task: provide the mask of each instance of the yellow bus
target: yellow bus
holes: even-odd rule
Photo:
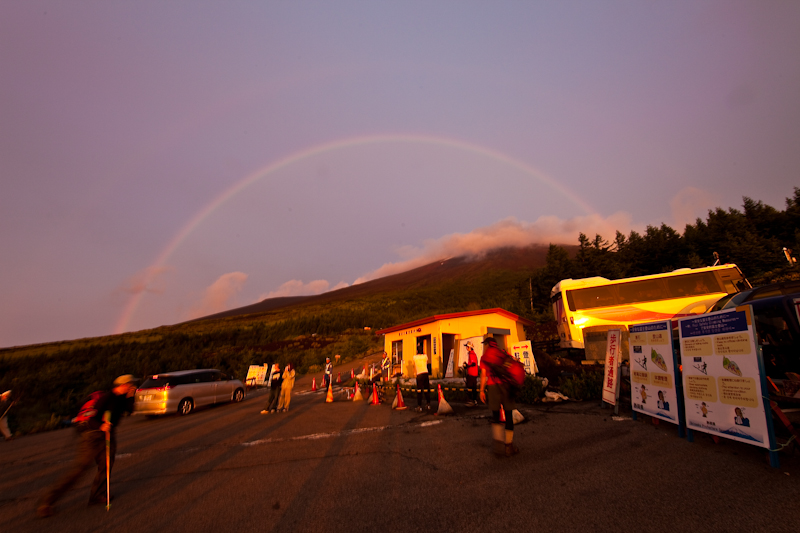
[[[551,301],[558,328],[560,347],[584,349],[583,328],[596,326],[627,325],[660,320],[675,319],[685,316],[704,313],[723,296],[751,288],[749,283],[736,265],[727,264],[693,269],[685,268],[666,273],[613,280],[600,277],[561,280],[551,291]]]

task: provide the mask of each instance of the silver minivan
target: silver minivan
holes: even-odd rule
[[[231,402],[240,402],[244,399],[245,388],[241,381],[215,369],[199,369],[170,372],[149,376],[135,392],[134,414],[155,415],[170,413],[185,415],[202,406]]]

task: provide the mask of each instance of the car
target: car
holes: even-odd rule
[[[743,305],[749,305],[753,308],[755,331],[758,343],[762,351],[767,376],[775,382],[800,375],[800,322],[798,314],[800,307],[800,281],[786,281],[758,287],[735,294],[726,296],[719,300],[709,311],[716,311],[734,308]]]
[[[245,396],[245,388],[242,382],[216,369],[197,369],[162,373],[149,376],[136,391],[134,402],[134,414],[151,415],[161,415],[171,413],[187,415],[198,408],[216,404],[232,402],[241,402]]]

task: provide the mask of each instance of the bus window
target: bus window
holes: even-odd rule
[[[631,303],[660,300],[670,297],[664,293],[660,280],[647,280],[620,284],[618,285],[619,297],[620,303]]]
[[[677,298],[721,292],[725,292],[720,288],[720,284],[712,272],[692,274],[666,279],[671,298]]]
[[[590,288],[567,291],[569,306],[572,311],[580,309],[588,309],[612,305],[615,303],[613,295],[608,287],[594,287]]]

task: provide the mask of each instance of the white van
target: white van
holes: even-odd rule
[[[151,376],[144,381],[135,393],[134,414],[157,415],[172,413],[187,415],[197,408],[220,403],[241,402],[245,395],[245,388],[241,381],[215,369],[198,369],[163,373]]]

